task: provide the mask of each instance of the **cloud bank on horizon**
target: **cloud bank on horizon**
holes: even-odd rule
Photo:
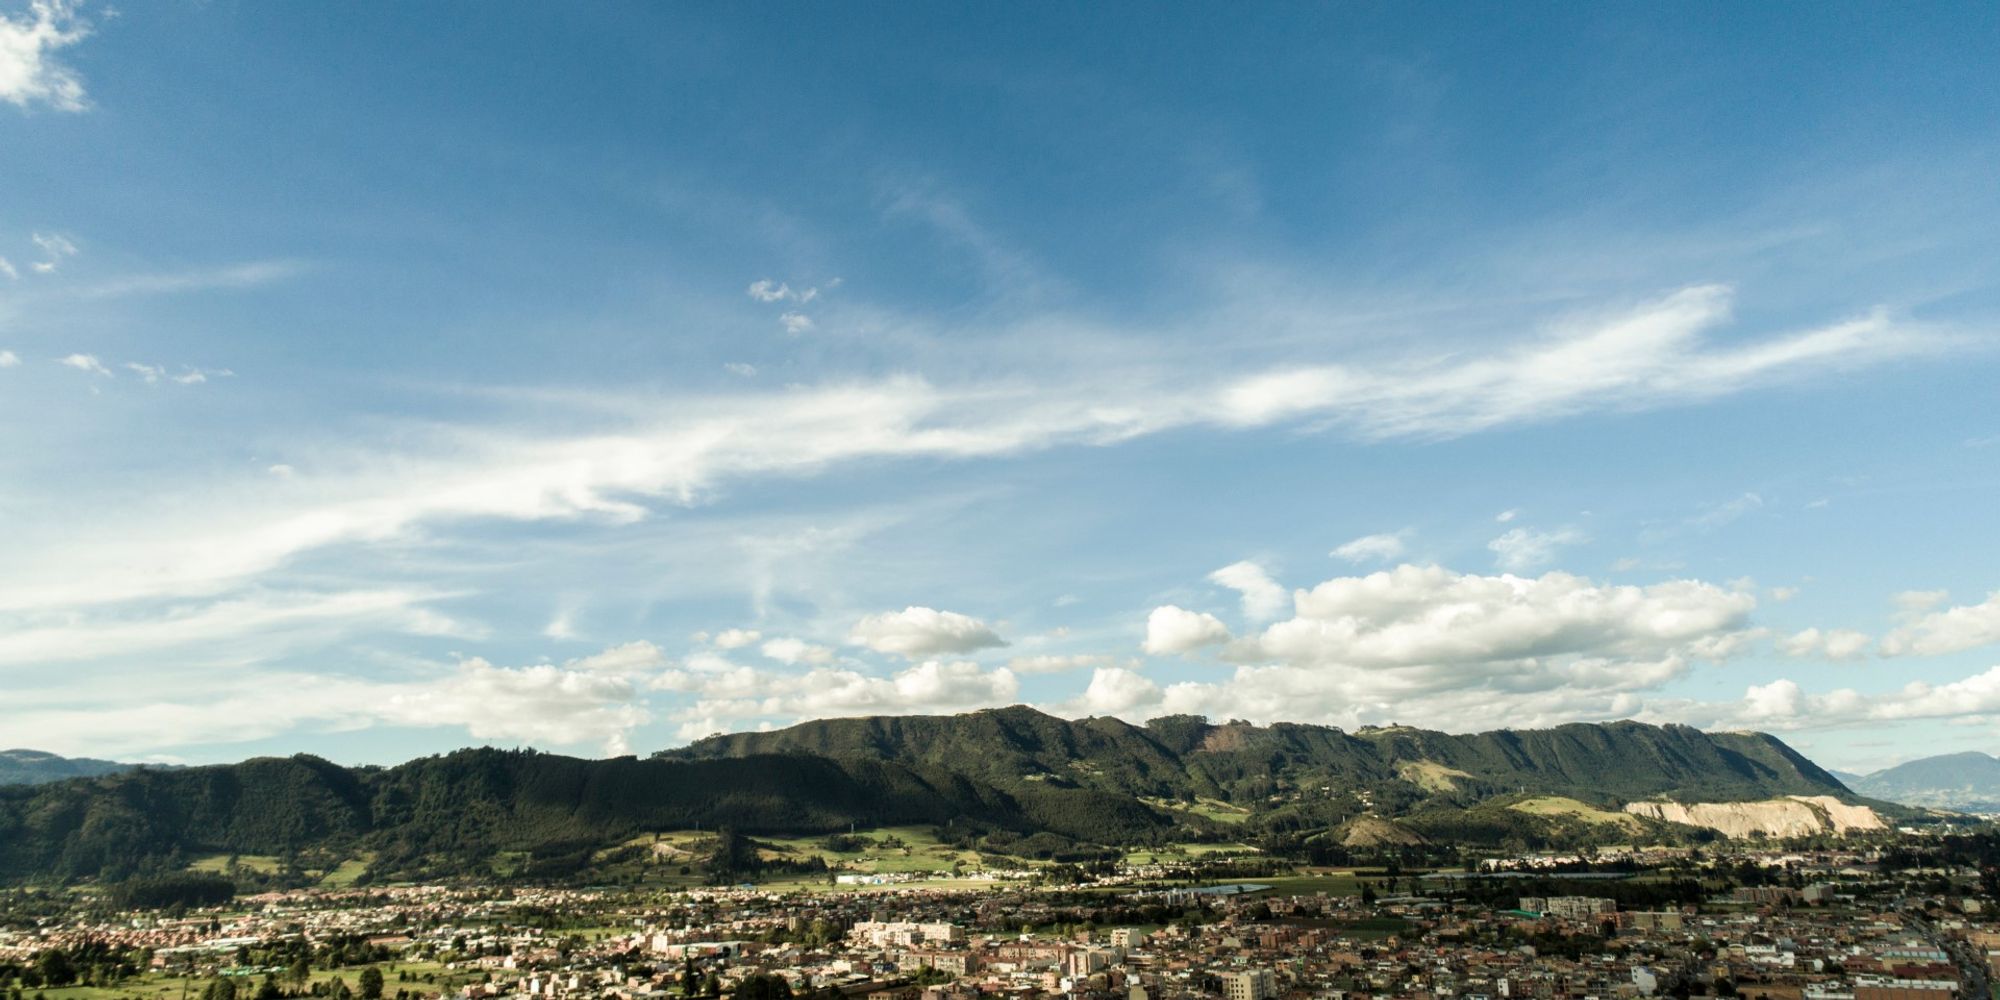
[[[953,712],[1025,701],[1061,713],[1498,728],[1623,718],[1782,731],[1827,763],[1857,767],[2000,738],[2000,590],[1993,528],[1999,268],[1986,89],[1934,89],[1922,81],[1990,79],[1993,11],[1935,11],[1923,75],[1898,51],[1839,66],[1818,54],[1868,18],[1785,24],[1756,12],[1575,11],[1506,53],[1473,42],[1520,26],[1494,10],[1447,29],[1388,11],[1150,26],[1186,39],[1192,65],[1166,68],[1114,45],[1125,11],[1036,11],[981,29],[900,10],[896,30],[815,10],[798,38],[768,39],[744,11],[492,12],[492,48],[453,55],[452,87],[424,90],[442,23],[424,11],[350,9],[329,25],[280,9],[101,10],[61,0],[0,4],[0,180],[31,213],[0,218],[0,649],[12,743],[71,753],[204,760],[299,750],[384,761],[480,740],[610,754],[828,715]],[[1611,21],[1700,51],[1698,77],[1646,46],[1591,55]],[[277,47],[200,73],[185,61],[252,36]],[[572,56],[525,68],[508,54],[551,36]],[[1745,105],[1779,65],[1798,99]],[[191,147],[176,125],[200,107],[214,134]],[[285,75],[292,111],[256,99]],[[1239,80],[1223,99],[1194,84]]]

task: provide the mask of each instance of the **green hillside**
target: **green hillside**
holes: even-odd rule
[[[1796,794],[1847,794],[1837,781],[1772,737],[1622,723],[1455,735],[1395,727],[1347,732],[1324,726],[1219,724],[1187,715],[1136,725],[1113,719],[1062,720],[1023,706],[954,716],[822,720],[771,732],[716,737],[646,759],[586,760],[529,751],[467,750],[384,768],[346,768],[309,756],[180,769],[142,769],[31,786],[0,787],[0,880],[106,878],[234,863],[240,878],[339,872],[343,880],[397,876],[561,877],[583,871],[638,838],[691,829],[783,838],[892,826],[948,827],[957,849],[1051,858],[1194,841],[1308,845],[1341,842],[1359,819],[1408,818],[1427,840],[1536,843],[1583,824],[1577,817],[1640,797],[1714,801]],[[1503,808],[1531,796],[1559,796],[1577,805],[1558,811]]]

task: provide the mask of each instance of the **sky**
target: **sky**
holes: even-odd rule
[[[616,756],[816,717],[951,712],[1024,702],[1060,714],[1496,729],[1622,719],[1775,732],[1825,765],[1862,772],[1931,753],[2000,749],[2000,102],[2000,9],[1992,5],[1216,5],[147,3],[0,0],[0,746],[191,764],[297,752],[378,764],[480,743]]]

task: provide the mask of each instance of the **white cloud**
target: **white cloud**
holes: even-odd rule
[[[1769,594],[1774,601],[1781,603],[1788,602],[1796,597],[1800,591],[1798,587],[1790,586],[1777,586],[1770,589]]]
[[[1499,523],[1507,523],[1516,519],[1521,512],[1519,508],[1511,508],[1501,512],[1495,516],[1494,520]]]
[[[1213,582],[1236,591],[1240,594],[1244,615],[1254,621],[1266,621],[1277,617],[1289,609],[1290,595],[1284,587],[1273,580],[1260,564],[1250,561],[1240,561],[1212,572],[1208,578]]]
[[[681,739],[691,739],[741,726],[747,719],[788,722],[803,718],[952,713],[1012,703],[1018,695],[1018,679],[1004,667],[987,672],[972,662],[928,660],[885,678],[849,669],[821,667],[802,674],[772,674],[745,670],[688,679],[685,689],[697,692],[698,700],[674,713]]]
[[[1158,705],[1163,693],[1157,684],[1131,669],[1122,667],[1100,667],[1094,671],[1087,688],[1077,699],[1057,707],[1058,714],[1073,716],[1121,716],[1146,706]]]
[[[568,661],[563,665],[565,670],[617,676],[639,676],[666,667],[669,661],[665,653],[652,642],[640,640],[609,647],[592,655]]]
[[[1696,286],[1614,316],[1569,325],[1541,341],[1484,357],[1453,357],[1374,370],[1336,365],[1294,368],[1239,380],[1220,395],[1217,417],[1226,423],[1252,426],[1316,415],[1353,427],[1364,438],[1453,437],[1506,425],[1544,421],[1592,410],[1634,410],[1719,397],[1754,386],[1819,371],[1836,370],[1938,348],[1942,341],[1876,314],[1793,335],[1725,347],[1705,344],[1705,334],[1729,320],[1732,293],[1725,285]]]
[[[13,623],[0,619],[0,664],[46,664],[128,656],[191,647],[210,649],[235,641],[282,641],[287,635],[324,638],[333,630],[364,624],[368,627],[428,636],[477,636],[482,630],[451,619],[424,606],[440,595],[417,591],[388,589],[326,593],[256,594],[189,608],[170,608],[148,616],[134,617],[68,615]]]
[[[108,377],[112,377],[112,372],[96,356],[82,353],[74,353],[58,359],[57,363],[86,373]]]
[[[1616,409],[1700,399],[1787,378],[1937,349],[1944,339],[1879,317],[1801,334],[1709,345],[1701,334],[1726,316],[1727,295],[1696,288],[1594,326],[1567,329],[1526,347],[1422,363],[1339,369],[1342,377],[1327,382],[1325,368],[1285,368],[1247,377],[1194,373],[1156,379],[1123,371],[1071,384],[971,384],[942,388],[911,378],[696,398],[634,399],[593,412],[618,414],[610,423],[566,435],[459,431],[429,437],[441,444],[415,452],[356,441],[331,450],[369,456],[348,471],[297,475],[283,488],[208,480],[180,485],[179,494],[224,500],[162,504],[122,511],[119,523],[51,509],[9,552],[8,572],[0,575],[0,610],[72,608],[134,600],[212,594],[247,584],[304,555],[338,547],[383,549],[425,542],[430,532],[463,522],[593,520],[615,525],[647,518],[656,504],[698,505],[731,480],[807,475],[858,461],[994,457],[1059,446],[1103,446],[1178,427],[1211,424],[1246,427],[1315,416],[1362,437],[1446,436],[1595,409]],[[1550,382],[1575,375],[1588,390]]]
[[[1944,655],[2000,642],[2000,591],[1996,591],[1980,604],[1954,607],[1926,613],[1916,613],[1918,609],[1935,606],[1945,598],[1943,592],[1914,592],[1900,595],[1899,602],[1912,613],[1910,621],[1886,634],[1881,643],[1882,654],[1890,656],[1923,655]]]
[[[763,303],[794,302],[802,305],[813,301],[819,297],[820,289],[816,287],[808,287],[796,290],[785,283],[766,278],[757,281],[748,286],[747,293],[751,298]],[[839,283],[837,279],[829,284],[829,288],[836,287]]]
[[[1949,600],[1949,592],[1944,589],[1924,591],[1902,591],[1893,596],[1892,601],[1900,613],[1907,615],[1920,615],[1946,604]]]
[[[21,363],[19,356],[10,350],[0,350],[0,368],[10,368],[19,366]]]
[[[1297,596],[1298,617],[1272,625],[1242,657],[1274,660],[1296,666],[1412,672],[1429,676],[1426,685],[1467,681],[1465,666],[1516,674],[1523,669],[1546,672],[1557,680],[1580,657],[1602,666],[1616,660],[1647,661],[1701,653],[1696,644],[1742,631],[1755,604],[1755,596],[1696,581],[1674,581],[1646,587],[1601,585],[1558,571],[1534,578],[1461,574],[1437,566],[1405,566],[1364,576],[1333,579]]]
[[[752,645],[763,639],[760,631],[732,628],[716,634],[711,641],[714,646],[723,649],[736,649]]]
[[[83,40],[89,33],[89,26],[77,14],[78,5],[70,0],[33,0],[25,16],[18,18],[0,12],[0,100],[24,109],[38,104],[73,112],[85,110],[89,104],[80,77],[56,57],[58,52]]]
[[[20,276],[19,272],[15,265],[8,259],[4,257],[0,257],[0,275],[10,280],[18,280]]]
[[[1405,550],[1402,532],[1365,535],[1351,540],[1330,551],[1330,555],[1356,564],[1371,562],[1388,562],[1400,558]]]
[[[542,630],[542,635],[551,639],[566,641],[580,638],[575,626],[573,609],[565,608],[558,610]]]
[[[790,665],[804,664],[821,665],[832,662],[835,653],[831,649],[791,637],[780,637],[765,641],[760,648],[761,653],[771,660]]]
[[[1231,637],[1229,630],[1221,621],[1211,614],[1186,610],[1176,606],[1167,605],[1153,609],[1148,616],[1146,636],[1142,645],[1144,652],[1153,655],[1183,655],[1203,647],[1228,642]]]
[[[1808,628],[1778,641],[1780,652],[1796,657],[1821,657],[1834,660],[1849,660],[1865,655],[1872,640],[1866,633],[1847,629],[1822,630],[1817,628]]]
[[[782,326],[787,334],[797,335],[808,332],[815,328],[815,323],[808,315],[794,311],[789,311],[782,314],[779,318]]]
[[[1707,506],[1702,512],[1689,520],[1689,524],[1701,530],[1713,530],[1731,523],[1763,507],[1766,503],[1757,493],[1747,492],[1729,501]]]
[[[1317,721],[1343,725],[1398,721],[1461,729],[1501,725],[1524,726],[1631,715],[1645,707],[1644,694],[1684,675],[1692,662],[1730,657],[1760,633],[1748,624],[1755,596],[1697,581],[1675,581],[1647,587],[1602,585],[1560,572],[1532,578],[1462,574],[1438,567],[1405,566],[1360,577],[1336,578],[1295,596],[1296,617],[1230,643],[1221,655],[1240,664],[1230,679],[1213,683],[1181,682],[1162,691],[1161,710],[1271,720]],[[1177,646],[1228,641],[1218,622],[1203,630],[1197,616],[1172,608],[1168,634],[1190,636]]]
[[[78,253],[78,249],[74,242],[62,234],[37,232],[32,235],[32,240],[42,252],[44,258],[31,264],[32,268],[36,273],[48,274],[57,271],[62,261]]]
[[[1039,654],[1010,659],[1007,665],[1014,674],[1053,674],[1111,665],[1113,658],[1102,654]]]
[[[901,611],[867,616],[854,625],[849,638],[850,642],[879,652],[900,655],[913,660],[943,654],[962,654],[985,648],[1005,646],[1006,642],[981,621],[962,614],[912,605]]]
[[[2000,665],[1981,673],[1942,685],[1917,680],[1892,691],[1865,693],[1848,687],[1814,695],[1806,692],[1795,682],[1785,678],[1749,688],[1743,701],[1735,705],[1708,706],[1723,724],[1750,725],[1774,729],[1820,728],[1874,722],[1974,718],[2000,713]]]
[[[1535,569],[1552,562],[1560,549],[1587,541],[1587,536],[1572,527],[1546,531],[1528,528],[1514,528],[1489,542],[1487,547],[1496,554],[1496,566],[1511,572],[1521,572]]]
[[[730,374],[745,378],[753,377],[758,373],[755,366],[747,363],[737,362],[724,363],[724,369]]]

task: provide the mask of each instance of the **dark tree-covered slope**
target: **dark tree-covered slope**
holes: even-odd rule
[[[1435,794],[1494,794],[1502,791],[1577,792],[1628,799],[1662,795],[1690,798],[1748,799],[1780,794],[1844,794],[1842,783],[1775,738],[1760,733],[1706,733],[1690,727],[1619,722],[1459,735],[1401,727],[1371,728],[1349,733],[1334,727],[1281,723],[1265,727],[1236,722],[1217,725],[1195,717],[1166,717],[1139,728],[1115,719],[1064,720],[1018,706],[954,716],[818,720],[775,731],[713,737],[661,756],[693,760],[776,753],[799,753],[923,764],[981,776],[1004,788],[1030,781],[1136,795],[1170,797],[1188,793],[1247,803],[1289,788],[1331,788],[1402,782]]]
[[[1314,836],[1367,816],[1445,816],[1526,793],[1564,795],[1606,804],[1661,795],[1689,800],[1752,799],[1784,794],[1850,794],[1837,780],[1770,736],[1621,723],[1456,735],[1396,727],[1347,732],[1322,725],[1215,723],[1187,715],[1136,725],[1113,719],[1066,720],[1016,706],[955,716],[821,720],[771,732],[716,737],[648,759],[587,760],[529,751],[467,750],[384,768],[347,768],[309,756],[180,769],[142,769],[31,786],[0,787],[0,879],[110,877],[169,870],[214,854],[373,856],[377,874],[441,874],[482,870],[501,852],[533,859],[580,857],[652,831],[730,827],[744,833],[807,833],[896,824],[953,824],[1074,843],[1117,845],[1160,839],[1178,824],[1200,835],[1224,835],[1214,802],[1234,808],[1235,831]]]

